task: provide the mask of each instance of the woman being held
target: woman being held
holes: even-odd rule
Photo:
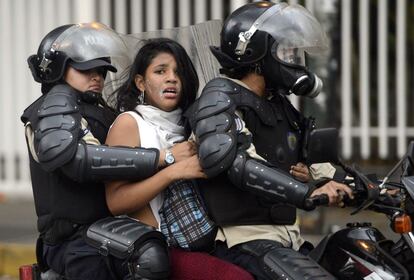
[[[116,93],[116,106],[118,110],[126,112],[119,115],[109,132],[106,142],[109,146],[121,146],[155,148],[160,150],[160,162],[164,163],[163,168],[150,178],[136,182],[126,181],[118,181],[106,183],[106,197],[108,206],[112,214],[117,215],[126,214],[156,228],[160,228],[160,218],[159,211],[163,202],[163,191],[171,184],[181,179],[192,179],[205,177],[199,164],[195,144],[187,140],[188,134],[183,124],[182,114],[195,99],[198,88],[198,77],[189,57],[182,46],[176,42],[169,39],[155,39],[147,42],[139,51],[130,70],[128,79],[119,89]]]

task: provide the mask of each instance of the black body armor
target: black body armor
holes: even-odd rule
[[[79,225],[89,224],[97,220],[111,215],[107,207],[105,196],[104,180],[140,180],[151,176],[156,172],[158,163],[158,151],[153,149],[114,147],[87,144],[82,138],[90,132],[100,143],[104,143],[109,128],[115,118],[115,114],[107,107],[101,106],[84,96],[67,85],[57,85],[27,108],[21,118],[26,125],[30,125],[33,135],[33,139],[27,139],[28,146],[32,145],[34,150],[29,151],[31,176],[36,210],[38,217],[38,229],[40,233],[46,235],[45,242],[54,243],[65,238],[76,230]],[[81,118],[86,120],[88,124],[87,129],[81,126]],[[34,151],[36,158],[32,155]]]
[[[284,177],[291,178],[287,173],[292,165],[296,164],[300,160],[304,118],[290,103],[285,96],[276,94],[269,100],[261,98],[242,86],[228,79],[218,78],[209,82],[203,91],[202,95],[212,91],[226,94],[233,101],[232,106],[242,112],[244,121],[252,136],[250,140],[255,146],[257,154],[264,158],[268,163],[260,163],[271,166],[267,170],[279,170]],[[220,225],[277,224],[285,225],[294,223],[296,218],[296,207],[292,206],[292,200],[284,202],[283,195],[281,200],[265,195],[258,195],[254,189],[235,187],[235,181],[241,178],[237,174],[232,177],[231,169],[240,170],[234,163],[232,168],[227,165],[222,167],[230,172],[222,172],[217,176],[200,182],[200,190],[206,202],[209,212],[216,223]],[[238,151],[243,150],[243,146],[248,147],[249,143],[244,143],[249,137],[239,137],[238,144]],[[309,187],[296,181],[303,189],[299,199],[305,198],[310,191]],[[190,117],[193,128],[197,126],[194,121],[198,117]],[[235,135],[234,127],[229,134]],[[198,114],[193,112],[187,113],[193,116]],[[200,156],[201,164],[203,164],[202,154]],[[200,140],[203,144],[204,135]],[[231,152],[229,157],[235,157]]]

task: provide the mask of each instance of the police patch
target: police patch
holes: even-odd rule
[[[295,134],[296,133],[288,132],[287,135],[287,140],[289,149],[293,151],[295,150],[297,143],[297,138]]]

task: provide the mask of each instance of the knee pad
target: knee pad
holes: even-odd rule
[[[170,268],[168,250],[166,241],[162,233],[158,231],[154,228],[138,221],[127,217],[107,217],[96,222],[88,228],[86,236],[86,242],[97,249],[99,253],[106,257],[110,255],[127,262],[130,275],[133,279],[168,279]]]
[[[160,242],[157,240],[149,240],[143,244],[135,250],[128,262],[129,271],[133,279],[168,279],[170,273],[170,269],[169,256],[167,247],[164,242]]]

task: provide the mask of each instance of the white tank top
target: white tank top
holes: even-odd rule
[[[160,144],[159,136],[154,128],[146,122],[143,119],[137,112],[133,111],[129,111],[122,114],[128,114],[133,117],[136,121],[139,128],[140,139],[141,147],[146,148],[155,148],[161,150],[162,148]],[[160,225],[160,220],[159,211],[162,205],[163,201],[163,193],[161,192],[149,202],[152,211],[154,216],[157,221],[158,225],[158,230]]]

